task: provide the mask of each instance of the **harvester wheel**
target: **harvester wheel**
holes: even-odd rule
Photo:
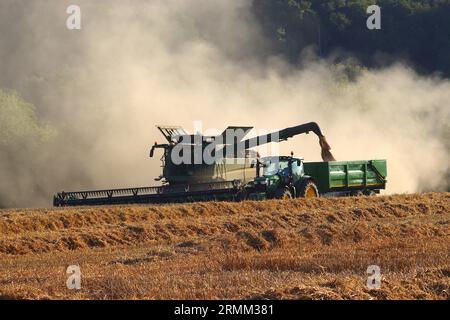
[[[275,194],[275,198],[278,199],[284,199],[282,200],[288,199],[292,199],[293,197],[291,191],[287,188],[281,188],[277,190],[276,190]]]
[[[317,187],[315,183],[311,180],[305,180],[300,186],[298,190],[298,197],[311,198],[315,197],[319,197],[319,192]]]
[[[238,202],[239,201],[243,201],[248,200],[249,196],[249,193],[245,190],[241,190],[237,195]]]

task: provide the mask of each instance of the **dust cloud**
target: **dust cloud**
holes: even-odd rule
[[[0,3],[0,88],[15,90],[25,100],[34,105],[41,124],[52,129],[54,134],[37,147],[29,148],[25,142],[20,152],[15,153],[1,146],[0,187],[0,206],[51,206],[51,197],[56,191],[151,185],[161,169],[158,157],[150,159],[147,152],[154,141],[164,142],[156,129],[155,124],[181,125],[192,132],[194,121],[202,121],[204,128],[217,128],[220,132],[229,125],[249,125],[259,129],[274,130],[312,121],[319,123],[338,161],[375,158],[388,159],[388,194],[444,189],[449,155],[447,143],[450,93],[450,82],[433,76],[427,77],[417,75],[413,69],[401,64],[378,70],[362,70],[355,80],[346,79],[345,70],[331,60],[321,60],[310,53],[304,55],[295,69],[281,57],[273,55],[252,14],[250,0],[122,1],[115,0],[99,1],[6,1]],[[294,137],[280,145],[280,152],[287,153],[291,151],[307,160],[320,161],[320,150],[315,135]],[[82,31],[66,30],[66,8],[76,2],[82,10]]]

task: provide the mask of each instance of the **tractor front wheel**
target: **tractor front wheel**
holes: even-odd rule
[[[291,191],[287,188],[281,188],[277,190],[276,191],[274,197],[277,199],[284,199],[282,200],[288,199],[292,199],[293,197]]]
[[[300,186],[298,190],[298,197],[310,198],[319,197],[319,192],[317,187],[315,183],[311,180],[305,180]]]

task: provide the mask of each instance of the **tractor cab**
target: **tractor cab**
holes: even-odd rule
[[[272,177],[276,175],[280,177],[285,177],[298,178],[303,176],[303,158],[285,157],[287,156],[278,157],[265,157],[259,160],[258,159],[259,164],[257,164],[257,176],[267,178]]]
[[[271,157],[264,157],[256,161],[256,178],[248,185],[247,194],[257,195],[261,196],[262,195],[266,198],[280,198],[285,196],[292,197],[297,197],[298,191],[305,179],[309,179],[304,175],[303,158],[295,158],[291,156],[273,156]]]

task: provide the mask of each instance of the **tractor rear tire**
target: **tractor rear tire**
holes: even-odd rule
[[[319,197],[319,192],[317,187],[315,183],[311,180],[307,180],[303,182],[302,182],[298,190],[298,197],[309,198]]]
[[[280,199],[285,200],[294,198],[291,192],[288,188],[279,188],[281,189],[277,189],[274,196],[276,199]]]

